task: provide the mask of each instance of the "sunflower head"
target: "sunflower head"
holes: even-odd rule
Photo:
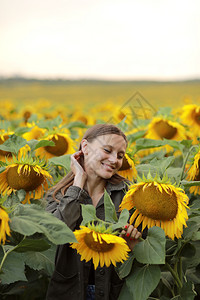
[[[111,263],[116,267],[116,262],[122,262],[128,258],[128,251],[130,251],[128,246],[123,238],[116,236],[116,232],[112,231],[111,227],[106,228],[105,225],[101,223],[97,225],[92,224],[88,224],[88,226],[80,226],[80,229],[75,231],[74,233],[78,243],[73,243],[71,246],[72,248],[77,250],[77,251],[81,256],[81,260],[85,260],[88,261],[92,259],[94,264],[95,270],[100,263],[101,268],[105,265],[108,267]]]
[[[6,167],[4,171],[0,175],[0,191],[3,195],[7,194],[8,195],[18,190],[23,189],[26,191],[26,195],[25,199],[23,203],[30,202],[30,198],[34,196],[35,199],[39,199],[43,197],[44,191],[48,190],[48,186],[47,179],[50,183],[52,178],[48,171],[48,166],[46,166],[46,162],[38,159],[35,159],[29,156],[21,156],[20,159],[13,157],[13,160],[8,162]]]
[[[186,135],[185,128],[177,122],[172,120],[165,117],[160,116],[160,117],[157,116],[156,118],[155,116],[149,124],[148,129],[146,136],[147,138],[154,139],[161,139],[179,140],[186,139]]]
[[[4,245],[6,240],[6,235],[10,236],[9,219],[8,213],[7,213],[5,208],[2,206],[0,206],[0,243],[1,245],[1,241]]]
[[[127,153],[126,153],[123,159],[122,165],[118,172],[118,174],[119,174],[124,177],[132,181],[133,179],[137,177],[137,171],[135,165],[135,158],[131,158],[133,157]]]
[[[13,135],[15,133],[11,131],[0,130],[0,145],[2,145],[5,141],[9,139],[9,135]],[[8,151],[0,150],[0,157],[8,157],[12,156],[12,153]]]
[[[198,147],[194,153],[193,153],[191,158],[190,159],[190,160],[186,166],[187,171],[188,170],[187,174],[187,178],[185,178],[189,181],[200,181],[200,147]],[[190,193],[194,193],[196,196],[196,194],[200,194],[200,186],[194,186],[190,187]]]
[[[135,207],[135,210],[130,219],[130,223],[135,222],[135,226],[138,227],[142,222],[142,231],[146,226],[150,228],[154,226],[160,226],[170,238],[174,239],[174,237],[180,238],[183,231],[183,225],[187,226],[186,225],[186,221],[188,218],[186,209],[189,200],[186,194],[182,189],[171,184],[167,178],[160,179],[159,177],[153,178],[150,176],[146,179],[144,176],[143,179],[139,178],[140,181],[136,184],[130,186],[129,190],[125,196],[120,206],[120,210],[125,208],[129,210]]]
[[[56,129],[52,132],[46,132],[46,135],[41,138],[43,140],[53,141],[55,145],[53,146],[49,146],[41,147],[36,150],[36,155],[41,157],[45,157],[47,159],[56,156],[61,156],[67,154],[71,154],[75,151],[74,150],[75,143],[70,136],[70,132],[66,129],[60,130],[62,129]]]

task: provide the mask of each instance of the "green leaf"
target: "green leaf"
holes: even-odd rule
[[[134,251],[136,259],[138,262],[146,264],[165,264],[165,246],[166,240],[164,231],[159,227],[154,226],[148,230],[148,234],[146,239],[140,242],[134,247]]]
[[[12,283],[16,281],[22,280],[23,281],[27,281],[27,280],[24,273],[25,263],[24,263],[22,255],[20,253],[10,252],[7,257],[3,265],[2,272],[4,273],[0,273],[0,279],[2,284],[8,284]],[[0,261],[2,261],[3,255],[2,250],[1,249],[0,257]]]
[[[28,236],[32,235],[37,232],[42,233],[53,243],[58,244],[62,244],[67,243],[76,242],[76,239],[73,233],[64,222],[61,221],[51,214],[45,211],[39,205],[31,204],[24,204],[26,205],[19,204],[12,215],[10,217],[11,220],[10,225],[11,230],[15,231],[21,234]]]
[[[136,151],[143,150],[143,149],[147,149],[151,148],[160,147],[164,145],[166,145],[164,144],[166,143],[161,140],[156,140],[144,138],[141,138],[136,140]]]
[[[71,155],[64,155],[57,157],[53,157],[48,160],[48,162],[54,165],[64,167],[67,171],[67,173],[70,169],[71,159]]]
[[[39,126],[37,127],[44,128],[45,128],[49,130],[53,130],[53,129],[58,127],[62,122],[63,121],[61,117],[59,116],[58,115],[55,119],[49,120],[43,120],[39,121],[37,125]]]
[[[40,140],[40,141],[32,139],[33,140],[31,140],[26,143],[30,146],[31,150],[31,151],[35,151],[37,149],[41,147],[51,146],[55,146],[55,143],[53,141],[45,140]]]
[[[135,257],[135,256],[134,252],[130,252],[129,257],[126,261],[125,260],[117,270],[117,272],[119,276],[121,279],[128,276],[131,271],[133,262]]]
[[[116,230],[121,228],[125,226],[128,222],[129,216],[130,218],[129,211],[127,209],[123,209],[119,217],[119,219],[117,223],[112,225],[111,226],[113,230]]]
[[[30,131],[31,129],[31,127],[19,127],[15,129],[15,134],[19,136],[24,134],[25,133]]]
[[[126,280],[126,284],[128,288],[132,295],[132,296],[133,297],[128,299],[135,300],[146,300],[150,294],[151,294],[158,284],[160,280],[161,272],[159,266],[145,265],[146,266],[138,267],[134,267],[132,270],[131,274],[128,276]]]
[[[181,253],[180,253],[182,257],[186,257],[190,258],[194,256],[196,254],[196,250],[195,246],[190,243],[186,243],[185,245],[184,243],[183,249],[182,247]]]
[[[121,291],[120,292],[120,296],[119,294],[118,300],[133,300],[133,296],[128,288],[126,284],[126,282],[125,282],[122,287]]]
[[[92,205],[85,205],[81,204],[82,211],[82,215],[83,219],[81,225],[85,225],[93,221],[94,220],[98,220],[98,218],[96,216],[96,210],[94,206]]]
[[[80,121],[74,121],[69,123],[68,123],[66,127],[69,129],[76,128],[87,128],[89,127],[82,122]]]
[[[15,135],[11,135],[1,146],[0,144],[0,150],[11,152],[15,154],[16,155],[17,155],[20,149],[20,148],[24,147],[27,143],[27,141],[23,138]]]
[[[113,202],[105,188],[104,195],[104,201],[105,217],[105,221],[107,222],[111,222],[111,223],[115,222],[119,221],[118,220],[115,207]]]
[[[194,291],[194,285],[193,283],[188,281],[189,282],[185,282],[181,290],[181,300],[193,300],[196,295],[196,293]]]
[[[185,240],[193,240],[195,241],[197,236],[196,235],[200,229],[200,217],[198,216],[194,217],[193,217],[187,221],[187,226],[189,227],[184,228],[183,232],[183,236]]]
[[[185,269],[187,269],[195,267],[199,265],[200,267],[200,240],[196,240],[198,241],[193,242],[193,246],[194,246],[196,250],[195,255],[191,257],[188,259],[184,259],[184,264],[186,265]]]
[[[180,178],[182,172],[182,168],[176,167],[178,168],[174,167],[169,167],[167,170],[167,175],[171,180],[172,182],[172,177],[176,183],[179,182],[179,178]]]
[[[54,264],[55,258],[55,251],[56,251],[55,247],[52,247],[46,251],[40,252],[35,252],[31,251],[29,252],[23,253],[23,257],[26,264],[27,265],[33,269],[36,270],[43,270],[47,273],[46,274],[51,276],[55,267],[55,262]]]
[[[43,239],[31,239],[27,238],[23,240],[17,245],[17,248],[13,251],[17,252],[21,252],[34,251],[38,252],[39,251],[44,251],[50,248],[51,246],[48,242]]]
[[[134,142],[138,139],[143,137],[145,135],[146,131],[147,130],[143,130],[136,132],[132,134],[127,135],[127,138],[130,144]]]
[[[157,171],[157,167],[150,164],[140,164],[136,166],[137,172],[139,173],[140,177],[144,174],[145,177],[147,177],[147,175],[150,171],[150,174],[154,177],[156,176],[158,169]]]
[[[169,145],[173,148],[181,151],[182,152],[183,152],[185,147],[188,147],[188,143],[184,141],[178,141],[165,139],[161,140],[156,140],[144,138],[143,138],[136,140],[136,151],[152,148],[159,147],[167,145]]]

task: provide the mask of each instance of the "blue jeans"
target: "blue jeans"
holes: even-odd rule
[[[89,300],[95,300],[95,285],[88,285],[87,288],[87,294],[86,299]]]

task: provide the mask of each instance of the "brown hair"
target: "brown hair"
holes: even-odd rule
[[[108,123],[104,124],[97,124],[89,128],[85,133],[82,139],[86,139],[89,142],[91,142],[99,136],[110,134],[114,134],[122,136],[126,142],[127,145],[128,143],[127,139],[125,135],[119,128],[112,124],[106,124]],[[60,192],[64,195],[66,191],[73,183],[74,179],[74,175],[72,171],[71,171],[62,179],[52,188],[53,190],[53,199],[57,201],[56,196],[57,193]],[[125,178],[116,173],[111,177],[108,181],[114,184],[117,184],[125,180]],[[79,161],[82,167],[83,165],[83,156]],[[81,145],[80,143],[79,150],[81,149]]]

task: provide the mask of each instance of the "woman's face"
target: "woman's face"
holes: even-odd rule
[[[82,142],[82,148],[84,155],[84,165],[86,173],[95,175],[105,179],[109,179],[119,170],[122,165],[123,158],[125,154],[126,148],[126,142],[123,137],[115,134],[109,134],[105,135],[99,136],[91,142],[84,140]]]

